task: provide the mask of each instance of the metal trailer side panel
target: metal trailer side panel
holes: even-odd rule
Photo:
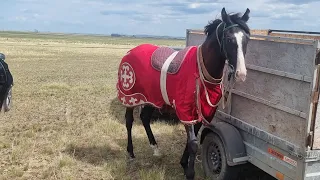
[[[286,77],[279,75],[272,74],[272,72],[263,72],[257,68],[254,69],[250,66],[247,70],[247,78],[245,82],[235,84],[234,89],[237,89],[235,93],[239,92],[245,92],[246,94],[250,94],[250,96],[259,97],[275,103],[279,106],[287,107],[290,112],[292,111],[296,115],[306,118],[307,116],[309,106],[310,96],[308,96],[310,93],[310,87],[311,83],[305,80],[306,81]]]
[[[203,31],[199,30],[193,30],[187,29],[186,42],[186,46],[197,46],[201,44],[205,41],[206,36]]]
[[[310,107],[311,83],[313,78],[314,66],[314,58],[315,50],[314,45],[283,42],[271,42],[267,40],[256,40],[254,39],[249,42],[246,58],[246,64],[248,68],[247,80],[242,83],[236,83],[232,90],[231,103],[231,109],[221,110],[267,132],[274,134],[280,138],[292,143],[299,147],[301,153],[305,151],[307,136],[307,129]]]
[[[315,47],[313,45],[292,43],[280,42],[266,41],[251,39],[248,44],[248,50],[246,56],[246,63],[252,65],[263,67],[271,69],[304,76],[311,77],[313,76]]]
[[[306,141],[305,130],[306,119],[281,110],[276,108],[271,107],[258,101],[253,100],[239,95],[233,94],[232,97],[232,104],[231,109],[232,107],[231,115],[240,119],[258,128],[270,133],[296,145],[300,147],[302,151]]]

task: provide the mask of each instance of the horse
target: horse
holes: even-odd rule
[[[9,69],[8,65],[5,61],[5,55],[2,53],[0,53],[0,112],[3,111],[4,113],[9,111],[11,108],[12,89],[13,83],[13,77]]]
[[[194,165],[198,146],[197,134],[202,124],[209,124],[214,115],[223,95],[223,80],[225,66],[229,69],[228,79],[232,79],[235,82],[244,82],[246,78],[247,72],[245,62],[245,56],[248,42],[250,38],[250,30],[247,24],[250,11],[248,7],[243,15],[239,13],[228,15],[224,7],[221,12],[221,19],[216,19],[208,23],[205,27],[204,31],[206,35],[205,41],[200,46],[189,46],[181,50],[177,51],[165,46],[158,46],[151,44],[142,44],[135,47],[128,51],[123,57],[119,65],[118,73],[117,92],[118,99],[126,108],[125,113],[125,117],[127,133],[127,152],[131,161],[135,158],[132,141],[133,111],[135,107],[141,106],[140,117],[146,132],[154,156],[159,156],[160,152],[156,141],[150,126],[150,120],[155,109],[168,105],[174,109],[181,123],[184,125],[187,136],[187,142],[180,163],[183,169],[186,179],[194,179],[195,175]]]

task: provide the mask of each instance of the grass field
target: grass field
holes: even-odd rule
[[[156,179],[183,179],[183,172],[179,164],[180,159],[186,140],[184,129],[181,125],[170,125],[163,122],[155,122],[151,125],[163,155],[157,158],[153,156],[143,127],[140,120],[136,117],[133,128],[133,140],[135,153],[137,157],[135,161],[131,163],[127,162],[126,153],[126,133],[124,117],[124,109],[116,99],[116,83],[118,63],[127,50],[141,43],[147,42],[162,45],[183,46],[186,41],[174,40],[162,40],[144,39],[57,35],[47,35],[1,32],[0,37],[0,51],[6,54],[8,64],[14,77],[15,85],[13,89],[13,109],[8,113],[0,115],[0,179]],[[197,179],[205,179],[199,162],[196,171]]]

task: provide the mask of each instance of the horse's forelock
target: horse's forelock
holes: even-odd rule
[[[243,31],[247,34],[250,35],[250,29],[246,22],[243,19],[242,21],[242,17],[240,13],[229,13],[228,15],[230,18],[233,24],[238,24]],[[218,26],[222,21],[221,19],[216,19],[214,20],[209,22],[205,27],[204,31],[207,36],[208,37],[212,35],[216,30],[216,29]]]

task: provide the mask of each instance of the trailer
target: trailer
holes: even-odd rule
[[[246,54],[247,80],[242,83],[237,83],[229,91],[231,100],[224,110],[220,106],[210,126],[202,126],[198,135],[203,169],[206,175],[218,179],[225,179],[226,175],[238,172],[240,168],[247,164],[251,164],[273,177],[280,180],[311,180],[320,179],[320,106],[318,106],[319,99],[320,77],[320,44],[317,37],[307,34],[308,38],[295,38],[271,35],[269,31],[268,35],[251,35]],[[201,45],[206,37],[202,30],[192,30],[188,29],[186,35],[186,46]]]

